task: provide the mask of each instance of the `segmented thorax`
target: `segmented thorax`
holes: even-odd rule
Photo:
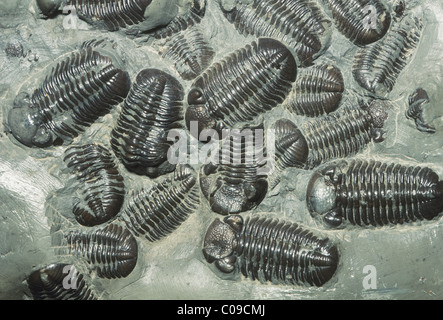
[[[154,178],[174,170],[175,166],[168,161],[168,151],[173,142],[168,140],[168,135],[173,129],[182,129],[184,91],[182,85],[172,76],[162,71],[155,69],[145,69],[138,74],[136,81],[123,105],[122,111],[116,124],[111,134],[111,145],[114,152],[129,171]]]
[[[100,229],[87,231],[79,230],[71,230],[61,231],[62,237],[53,237],[53,243],[57,255],[63,256],[70,255],[79,260],[76,263],[86,263],[87,269],[96,273],[98,277],[110,279],[127,277],[132,272],[136,265],[138,257],[138,246],[136,240],[128,230],[116,224],[112,224]]]
[[[131,232],[137,236],[143,236],[147,239],[152,242],[159,240],[169,235],[181,225],[199,206],[200,199],[196,173],[189,165],[180,166],[176,168],[173,177],[169,177],[155,184],[152,188],[139,190],[134,193],[123,210],[120,218],[124,221]]]
[[[395,85],[400,74],[412,59],[416,48],[420,40],[423,28],[422,20],[413,14],[406,14],[397,20],[393,21],[391,29],[383,39],[369,46],[360,49],[355,56],[352,71],[355,81],[363,88],[370,92],[380,96],[383,96],[391,92]]]
[[[326,18],[316,2],[309,0],[250,0],[246,1],[238,0],[231,1],[225,0],[218,0],[221,8],[227,18],[241,34],[248,35],[253,35],[257,37],[268,37],[277,39],[288,45],[296,52],[298,63],[302,66],[308,66],[329,46],[331,22]]]
[[[78,192],[79,198],[75,198],[73,206],[73,213],[76,219],[81,225],[88,226],[93,226],[101,224],[111,220],[118,214],[123,203],[125,194],[125,185],[122,177],[111,153],[104,146],[93,144],[78,146],[72,146],[66,150],[64,160],[71,174],[75,175],[75,188]]]
[[[294,58],[289,50],[280,42],[272,39],[262,38],[243,48],[238,50],[219,62],[214,64],[195,80],[188,95],[188,107],[185,118],[189,129],[194,121],[198,123],[198,134],[205,129],[213,129],[221,133],[223,128],[232,128],[246,122],[252,122],[265,112],[282,103],[290,91],[292,84],[296,79],[297,67]]]
[[[373,43],[383,38],[388,31],[391,23],[391,15],[381,0],[325,0],[327,3],[332,14],[337,29],[347,38],[356,45],[363,46]]]
[[[97,298],[87,281],[85,280],[83,275],[71,269],[75,266],[61,263],[52,264],[32,272],[27,279],[27,284],[34,300],[96,300]],[[71,272],[76,272],[72,274]]]
[[[340,69],[332,65],[324,64],[323,65],[315,66],[305,69],[301,69],[298,76],[293,89],[284,104],[288,110],[298,115],[313,117],[328,114],[334,111],[339,107],[344,91],[344,80]]]
[[[398,163],[362,160],[353,160],[337,162],[319,170],[312,177],[308,187],[307,198],[308,206],[313,217],[321,219],[327,226],[336,227],[349,225],[368,226],[381,226],[401,224],[424,220],[431,220],[443,212],[443,185],[435,171],[427,167],[402,165]]]
[[[264,145],[264,129],[253,128],[235,132],[221,142],[216,156],[200,170],[200,186],[203,194],[208,201],[212,211],[221,214],[234,214],[244,212],[253,209],[259,205],[265,197],[268,189],[268,183],[266,179],[267,173],[267,160],[266,149]]]
[[[210,225],[205,236],[203,252],[206,259],[209,263],[214,263],[219,270],[225,273],[240,272],[244,277],[264,283],[269,282],[276,284],[322,286],[332,278],[337,268],[339,257],[337,248],[328,238],[320,239],[311,232],[294,223],[264,216],[256,216],[245,220],[240,216],[230,216],[221,221],[217,219]]]

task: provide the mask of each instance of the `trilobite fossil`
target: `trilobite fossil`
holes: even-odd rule
[[[424,114],[426,107],[430,105],[430,99],[427,92],[422,88],[418,88],[410,95],[408,100],[409,104],[408,108],[406,112],[406,118],[414,120],[416,127],[419,131],[432,134],[436,132],[435,127],[431,126],[425,119]]]
[[[159,240],[170,234],[186,221],[191,214],[195,212],[199,205],[200,199],[196,172],[188,165],[178,165],[172,177],[169,177],[155,184],[152,188],[139,190],[134,193],[127,204],[124,208],[120,217],[126,224],[128,229],[136,236],[142,236],[152,242]]]
[[[169,134],[173,129],[182,129],[184,89],[176,78],[165,72],[157,69],[144,69],[138,75],[128,96],[125,100],[118,120],[111,133],[111,145],[114,152],[129,171],[154,178],[174,170],[175,165],[168,161],[168,150],[174,142],[167,139]]]
[[[136,265],[138,257],[138,245],[136,240],[129,230],[117,224],[113,223],[103,228],[85,231],[80,229],[73,230],[67,229],[61,229],[57,233],[53,233],[53,244],[55,251],[58,256],[71,256],[77,259],[78,263],[85,263],[88,270],[96,273],[98,277],[109,279],[122,278],[126,277],[132,272]]]
[[[33,92],[31,96],[24,91],[20,92],[15,99],[13,108],[8,113],[8,126],[16,140],[29,147],[48,147],[52,145],[67,144],[84,131],[101,117],[107,114],[126,97],[130,88],[130,79],[128,73],[120,68],[121,64],[114,49],[114,44],[103,40],[85,42],[80,49],[60,58],[59,62],[53,66],[52,70]],[[26,83],[22,88],[26,88],[30,85]]]
[[[335,66],[325,64],[304,69],[300,69],[298,76],[293,89],[284,103],[284,106],[290,111],[298,115],[314,117],[334,112],[339,106],[344,92],[344,80],[340,69]]]
[[[327,4],[330,10],[336,26],[341,33],[353,43],[360,46],[364,46],[375,42],[383,38],[388,31],[391,23],[391,14],[381,0],[324,0]]]
[[[42,14],[47,17],[53,17],[62,10],[64,14],[71,13],[90,24],[98,28],[113,31],[123,30],[127,35],[138,36],[150,32],[157,32],[161,29],[172,24],[175,29],[182,20],[187,18],[192,13],[188,12],[195,6],[195,3],[204,0],[185,0],[181,1],[177,0],[159,1],[145,0],[37,0],[37,4]]]
[[[220,7],[230,23],[232,22],[241,35],[253,35],[257,37],[268,37],[277,39],[292,48],[296,53],[297,59],[299,66],[309,66],[319,56],[324,52],[329,45],[331,30],[331,22],[326,18],[318,5],[315,1],[305,0],[218,0]]]
[[[316,286],[322,286],[330,280],[336,272],[339,256],[337,247],[327,238],[321,239],[316,236],[310,231],[303,228],[295,223],[264,216],[247,217],[245,221],[238,214],[224,218],[221,222],[218,218],[209,226],[204,241],[203,253],[207,261],[215,264],[218,269],[224,273],[240,272],[244,277],[264,283],[269,282],[277,284]]]
[[[125,194],[125,189],[124,180],[115,162],[112,154],[103,146],[96,144],[89,144],[78,146],[71,146],[65,152],[64,159],[65,163],[71,174],[75,175],[74,182],[76,191],[79,197],[74,198],[72,211],[76,219],[81,225],[88,226],[95,226],[112,220],[119,212],[124,200]]]
[[[264,131],[262,126],[255,128],[247,128],[237,132],[233,132],[220,143],[219,149],[215,151],[215,155],[211,155],[211,161],[201,168],[200,173],[200,186],[203,194],[208,201],[212,211],[223,215],[230,214],[235,214],[251,210],[258,206],[265,198],[268,188],[268,183],[266,179],[267,173],[267,160],[266,149],[264,143]]]
[[[85,279],[83,275],[75,271],[75,266],[62,263],[54,263],[32,272],[27,278],[27,284],[32,296],[34,300],[95,300],[98,298],[89,284]]]
[[[422,166],[412,166],[391,162],[384,162],[369,160],[343,160],[331,164],[317,170],[313,175],[309,183],[307,193],[307,203],[312,216],[324,222],[326,226],[335,228],[353,225],[364,227],[371,226],[375,227],[411,223],[424,220],[431,220],[438,216],[443,210],[443,183],[432,169]]]
[[[185,116],[186,123],[192,134],[197,138],[203,130],[210,129],[216,130],[220,137],[223,129],[232,128],[256,121],[260,115],[283,102],[291,89],[292,83],[296,80],[297,68],[295,60],[289,49],[279,41],[267,38],[261,38],[249,45],[234,52],[219,62],[215,63],[195,80],[187,97],[188,105]],[[197,123],[199,130],[192,130],[193,123]]]
[[[407,12],[402,17],[397,20],[393,21],[391,29],[384,38],[377,42],[362,48],[355,54],[352,70],[353,76],[355,80],[361,87],[374,94],[379,96],[383,96],[391,92],[395,85],[400,74],[411,61],[413,57],[420,40],[423,29],[423,24],[421,18]]]

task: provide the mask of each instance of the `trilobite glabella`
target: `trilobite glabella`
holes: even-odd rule
[[[322,286],[332,278],[337,269],[339,257],[337,248],[328,238],[320,239],[311,232],[294,223],[264,216],[247,217],[245,221],[240,215],[225,217],[221,222],[218,218],[209,226],[204,240],[203,253],[207,261],[215,264],[218,269],[224,273],[231,273],[240,272],[244,277],[264,283],[269,282],[276,284],[316,286]]]
[[[57,263],[46,266],[35,271],[30,274],[27,279],[27,284],[32,296],[34,300],[96,300],[97,298],[90,286],[85,279],[83,275],[75,271],[75,266],[61,263]]]
[[[64,160],[69,170],[75,177],[75,188],[80,196],[74,198],[73,209],[73,213],[76,219],[81,225],[88,226],[93,226],[101,224],[111,220],[118,214],[123,203],[125,194],[125,187],[123,179],[115,162],[113,156],[105,147],[95,144],[90,144],[79,146],[72,146],[66,150]]]
[[[400,19],[393,21],[391,29],[384,38],[377,42],[362,48],[355,55],[352,69],[352,73],[355,80],[361,87],[374,94],[380,96],[384,96],[390,93],[394,87],[400,74],[411,61],[413,57],[420,40],[423,29],[423,24],[421,19],[412,14],[405,13]]]
[[[388,32],[391,22],[391,16],[388,10],[381,0],[324,0],[328,5],[337,28],[343,35],[356,45],[363,46],[373,43],[381,39]]]
[[[316,171],[309,182],[307,193],[307,203],[312,216],[319,219],[329,227],[342,227],[347,225],[366,226],[371,226],[375,227],[411,223],[424,220],[432,220],[443,212],[443,183],[432,169],[420,166],[411,166],[385,162],[362,160],[351,160],[335,162]]]
[[[190,130],[194,122],[199,130],[191,130],[191,134],[198,138],[203,130],[208,129],[216,130],[220,137],[223,129],[241,126],[246,122],[250,124],[265,112],[270,110],[284,101],[291,89],[292,83],[296,80],[297,68],[295,60],[289,49],[279,41],[267,38],[261,38],[249,45],[234,52],[210,67],[195,80],[188,95],[188,106],[185,116],[187,126]]]
[[[158,69],[144,69],[138,75],[127,98],[124,102],[120,116],[111,134],[111,146],[116,155],[129,171],[154,178],[174,170],[175,166],[168,161],[168,151],[173,142],[168,140],[168,134],[172,129],[182,129],[184,90],[179,81],[172,76]]]
[[[169,177],[157,183],[151,188],[137,191],[133,194],[128,203],[123,210],[120,218],[125,222],[129,230],[136,236],[143,236],[147,239],[152,242],[162,239],[178,228],[197,208],[200,202],[199,195],[199,190],[196,173],[189,165],[178,165],[172,177]]]
[[[128,73],[120,68],[122,63],[117,56],[112,43],[101,40],[86,42],[80,49],[60,58],[58,62],[52,65],[52,70],[34,91],[31,95],[23,91],[18,94],[8,115],[8,125],[14,137],[23,144],[29,147],[48,147],[52,145],[67,144],[100,118],[107,114],[127,96],[130,88],[130,79]],[[27,89],[29,84],[25,84],[22,88]]]
[[[309,0],[218,0],[221,8],[227,18],[241,34],[248,35],[253,35],[257,37],[269,37],[277,39],[292,48],[296,53],[297,59],[300,66],[309,66],[319,56],[324,52],[329,45],[331,30],[331,22],[324,15],[317,2]]]

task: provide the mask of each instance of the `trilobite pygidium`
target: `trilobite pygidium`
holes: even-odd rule
[[[241,273],[244,277],[264,283],[269,282],[276,284],[317,286],[322,286],[332,278],[337,268],[339,257],[337,247],[327,238],[321,239],[295,223],[261,215],[249,217],[244,221],[240,215],[227,216],[221,222],[218,218],[209,226],[203,243],[203,254],[208,263],[213,263],[222,273]]]
[[[251,210],[258,206],[265,197],[268,189],[267,174],[267,160],[266,149],[264,143],[264,131],[262,126],[257,128],[247,128],[232,134],[221,141],[217,154],[211,156],[211,161],[201,168],[200,175],[200,186],[203,194],[208,201],[211,210],[217,213],[226,215],[239,213]]]
[[[127,96],[130,88],[130,78],[127,72],[122,70],[122,63],[117,54],[113,42],[102,40],[85,42],[80,49],[63,56],[56,63],[49,66],[52,70],[39,84],[32,94],[22,91],[18,94],[8,115],[8,125],[14,137],[23,144],[29,147],[48,147],[52,145],[67,144],[100,118],[107,114]],[[31,84],[26,82],[23,86],[24,90],[34,86],[34,79]]]
[[[34,271],[29,275],[26,281],[31,294],[34,300],[95,300],[98,298],[82,274],[80,274],[75,270],[75,266],[62,263],[55,263]],[[69,281],[67,281],[67,277],[70,277]],[[75,272],[75,274],[71,274],[71,272]]]
[[[159,240],[169,235],[181,225],[197,208],[200,202],[199,195],[200,191],[197,182],[197,176],[195,171],[188,165],[178,165],[172,176],[156,183],[152,188],[135,191],[129,198],[127,205],[123,208],[122,213],[119,219],[123,220],[126,224],[128,228],[134,235],[144,237],[152,242]]]
[[[391,16],[388,10],[381,0],[325,0],[328,6],[337,28],[343,35],[356,45],[363,46],[373,43],[383,38],[388,31],[391,23]]]
[[[392,22],[391,28],[384,38],[368,46],[359,49],[355,56],[352,71],[354,79],[361,87],[378,96],[384,96],[388,94],[393,90],[398,78],[407,65],[412,61],[417,47],[420,41],[423,29],[423,22],[416,12],[405,11],[402,16]]]
[[[308,66],[326,50],[329,46],[331,35],[331,22],[327,19],[316,1],[307,0],[218,0],[220,7],[227,18],[233,24],[240,34],[247,35],[253,35],[257,37],[268,37],[277,39],[287,45],[295,51],[298,64],[301,66]]]
[[[261,38],[249,45],[234,52],[209,68],[195,80],[188,95],[188,106],[185,116],[186,123],[193,136],[198,139],[202,131],[208,129],[215,130],[220,138],[224,128],[234,128],[257,121],[258,117],[283,102],[290,91],[293,83],[296,79],[297,71],[296,61],[288,48],[279,41],[267,38]],[[195,123],[198,130],[191,129]]]
[[[82,225],[87,226],[95,226],[109,221],[116,217],[119,212],[124,200],[125,192],[125,187],[122,175],[121,175],[112,155],[105,147],[97,144],[88,144],[79,146],[71,146],[65,151],[64,160],[71,174],[74,175],[74,192],[78,195],[74,198],[72,210],[76,220]]]
[[[184,18],[190,16],[190,10],[194,7],[195,3],[204,0],[176,0],[160,1],[144,0],[42,0],[37,0],[37,4],[42,14],[47,17],[53,17],[62,10],[65,14],[70,13],[98,28],[113,31],[123,30],[127,35],[138,36],[147,32],[163,28],[172,24],[176,27]]]
[[[182,128],[184,90],[179,81],[169,74],[157,69],[144,69],[138,74],[130,92],[123,105],[121,113],[111,135],[111,145],[115,154],[129,171],[154,178],[174,170],[175,165],[168,161],[168,151],[173,142],[168,140],[168,135],[171,130]]]
[[[443,183],[432,169],[422,166],[413,166],[396,163],[363,160],[335,161],[319,169],[313,174],[308,186],[307,195],[307,204],[312,216],[320,220],[328,227],[342,227],[351,225],[379,227],[400,224],[410,224],[424,220],[432,220],[443,212]]]

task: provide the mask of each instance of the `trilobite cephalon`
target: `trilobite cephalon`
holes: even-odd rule
[[[209,68],[195,80],[188,95],[188,106],[185,116],[186,123],[192,134],[198,139],[202,131],[209,129],[215,130],[220,137],[224,128],[234,128],[245,123],[250,124],[262,114],[283,102],[290,91],[297,74],[297,66],[294,58],[289,49],[279,41],[267,38],[261,38],[249,45],[234,52]],[[192,129],[195,123],[197,130]]]
[[[76,220],[82,225],[87,226],[95,226],[109,221],[116,217],[119,212],[124,200],[125,194],[125,189],[124,180],[115,162],[112,154],[103,146],[95,144],[89,144],[78,146],[72,146],[65,150],[64,161],[71,174],[75,175],[75,188],[79,197],[75,197],[72,210]]]
[[[293,88],[283,105],[290,111],[298,115],[311,117],[315,117],[333,112],[339,107],[344,91],[344,80],[340,69],[335,66],[326,64],[315,66],[300,70]]]
[[[383,38],[388,31],[391,23],[391,14],[381,0],[324,0],[327,4],[330,10],[337,29],[347,38],[353,43],[360,46],[364,46],[375,42]]]
[[[247,35],[253,35],[257,37],[268,37],[277,39],[292,48],[296,53],[299,66],[307,66],[311,65],[313,61],[325,51],[329,45],[331,34],[331,22],[324,15],[317,2],[310,0],[219,0],[220,7],[227,18],[233,24],[240,34]]]
[[[423,27],[422,19],[412,14],[406,12],[403,16],[393,21],[390,31],[386,35],[386,36],[377,42],[362,48],[358,50],[354,58],[352,69],[352,73],[355,80],[361,87],[378,96],[383,96],[391,92],[395,85],[399,76],[406,66],[411,62],[422,35]]]
[[[178,165],[172,177],[168,177],[162,181],[156,182],[152,188],[139,190],[132,195],[123,210],[119,219],[123,220],[126,224],[128,229],[136,236],[142,236],[152,242],[162,239],[178,228],[196,210],[200,203],[199,194],[200,191],[197,182],[197,176],[194,170],[188,165]]]
[[[267,174],[266,167],[267,163],[266,154],[266,149],[264,143],[264,131],[262,127],[250,128],[236,131],[231,131],[230,135],[222,140],[215,154],[211,154],[211,161],[201,168],[200,175],[200,186],[203,194],[208,201],[212,211],[221,214],[234,214],[244,212],[252,209],[258,206],[265,197],[268,190]]]
[[[167,139],[169,134],[173,129],[182,129],[184,89],[176,78],[158,69],[144,69],[138,75],[128,96],[125,100],[118,120],[111,133],[111,145],[115,154],[129,171],[154,178],[174,170],[175,165],[168,161],[168,150],[174,142]]]
[[[62,56],[31,96],[23,91],[18,94],[8,115],[8,125],[14,137],[23,144],[29,147],[48,147],[52,145],[67,144],[100,118],[107,114],[127,96],[130,88],[130,81],[129,74],[120,68],[122,62],[117,58],[113,43],[103,40],[85,42],[79,50]],[[28,88],[29,84],[25,84],[23,88]]]
[[[34,300],[96,300],[97,297],[86,280],[85,280],[83,275],[75,271],[75,266],[62,263],[54,263],[34,271],[28,276],[26,281],[29,289]],[[75,274],[71,274],[71,272],[75,272]]]
[[[214,263],[218,269],[224,273],[231,273],[240,272],[244,277],[264,283],[269,282],[276,284],[322,286],[332,278],[336,271],[339,259],[337,247],[327,238],[321,239],[314,235],[311,231],[307,230],[295,223],[264,216],[247,217],[245,221],[238,214],[224,218],[221,222],[218,218],[209,226],[203,243],[203,253],[208,263]]]
[[[307,204],[312,216],[322,221],[329,227],[343,227],[347,225],[366,226],[372,226],[376,227],[410,223],[425,220],[432,220],[443,212],[443,183],[432,169],[421,166],[412,166],[386,162],[362,160],[343,160],[328,165],[316,171],[309,182],[307,193]]]
[[[75,265],[80,268],[80,264],[86,265],[87,270],[94,273],[101,278],[113,279],[126,277],[132,272],[136,265],[138,258],[138,245],[136,240],[129,230],[115,223],[112,223],[103,228],[91,230],[77,229],[73,230],[69,229],[60,229],[55,233],[52,234],[52,242],[56,255],[61,256],[71,256],[76,260]]]

